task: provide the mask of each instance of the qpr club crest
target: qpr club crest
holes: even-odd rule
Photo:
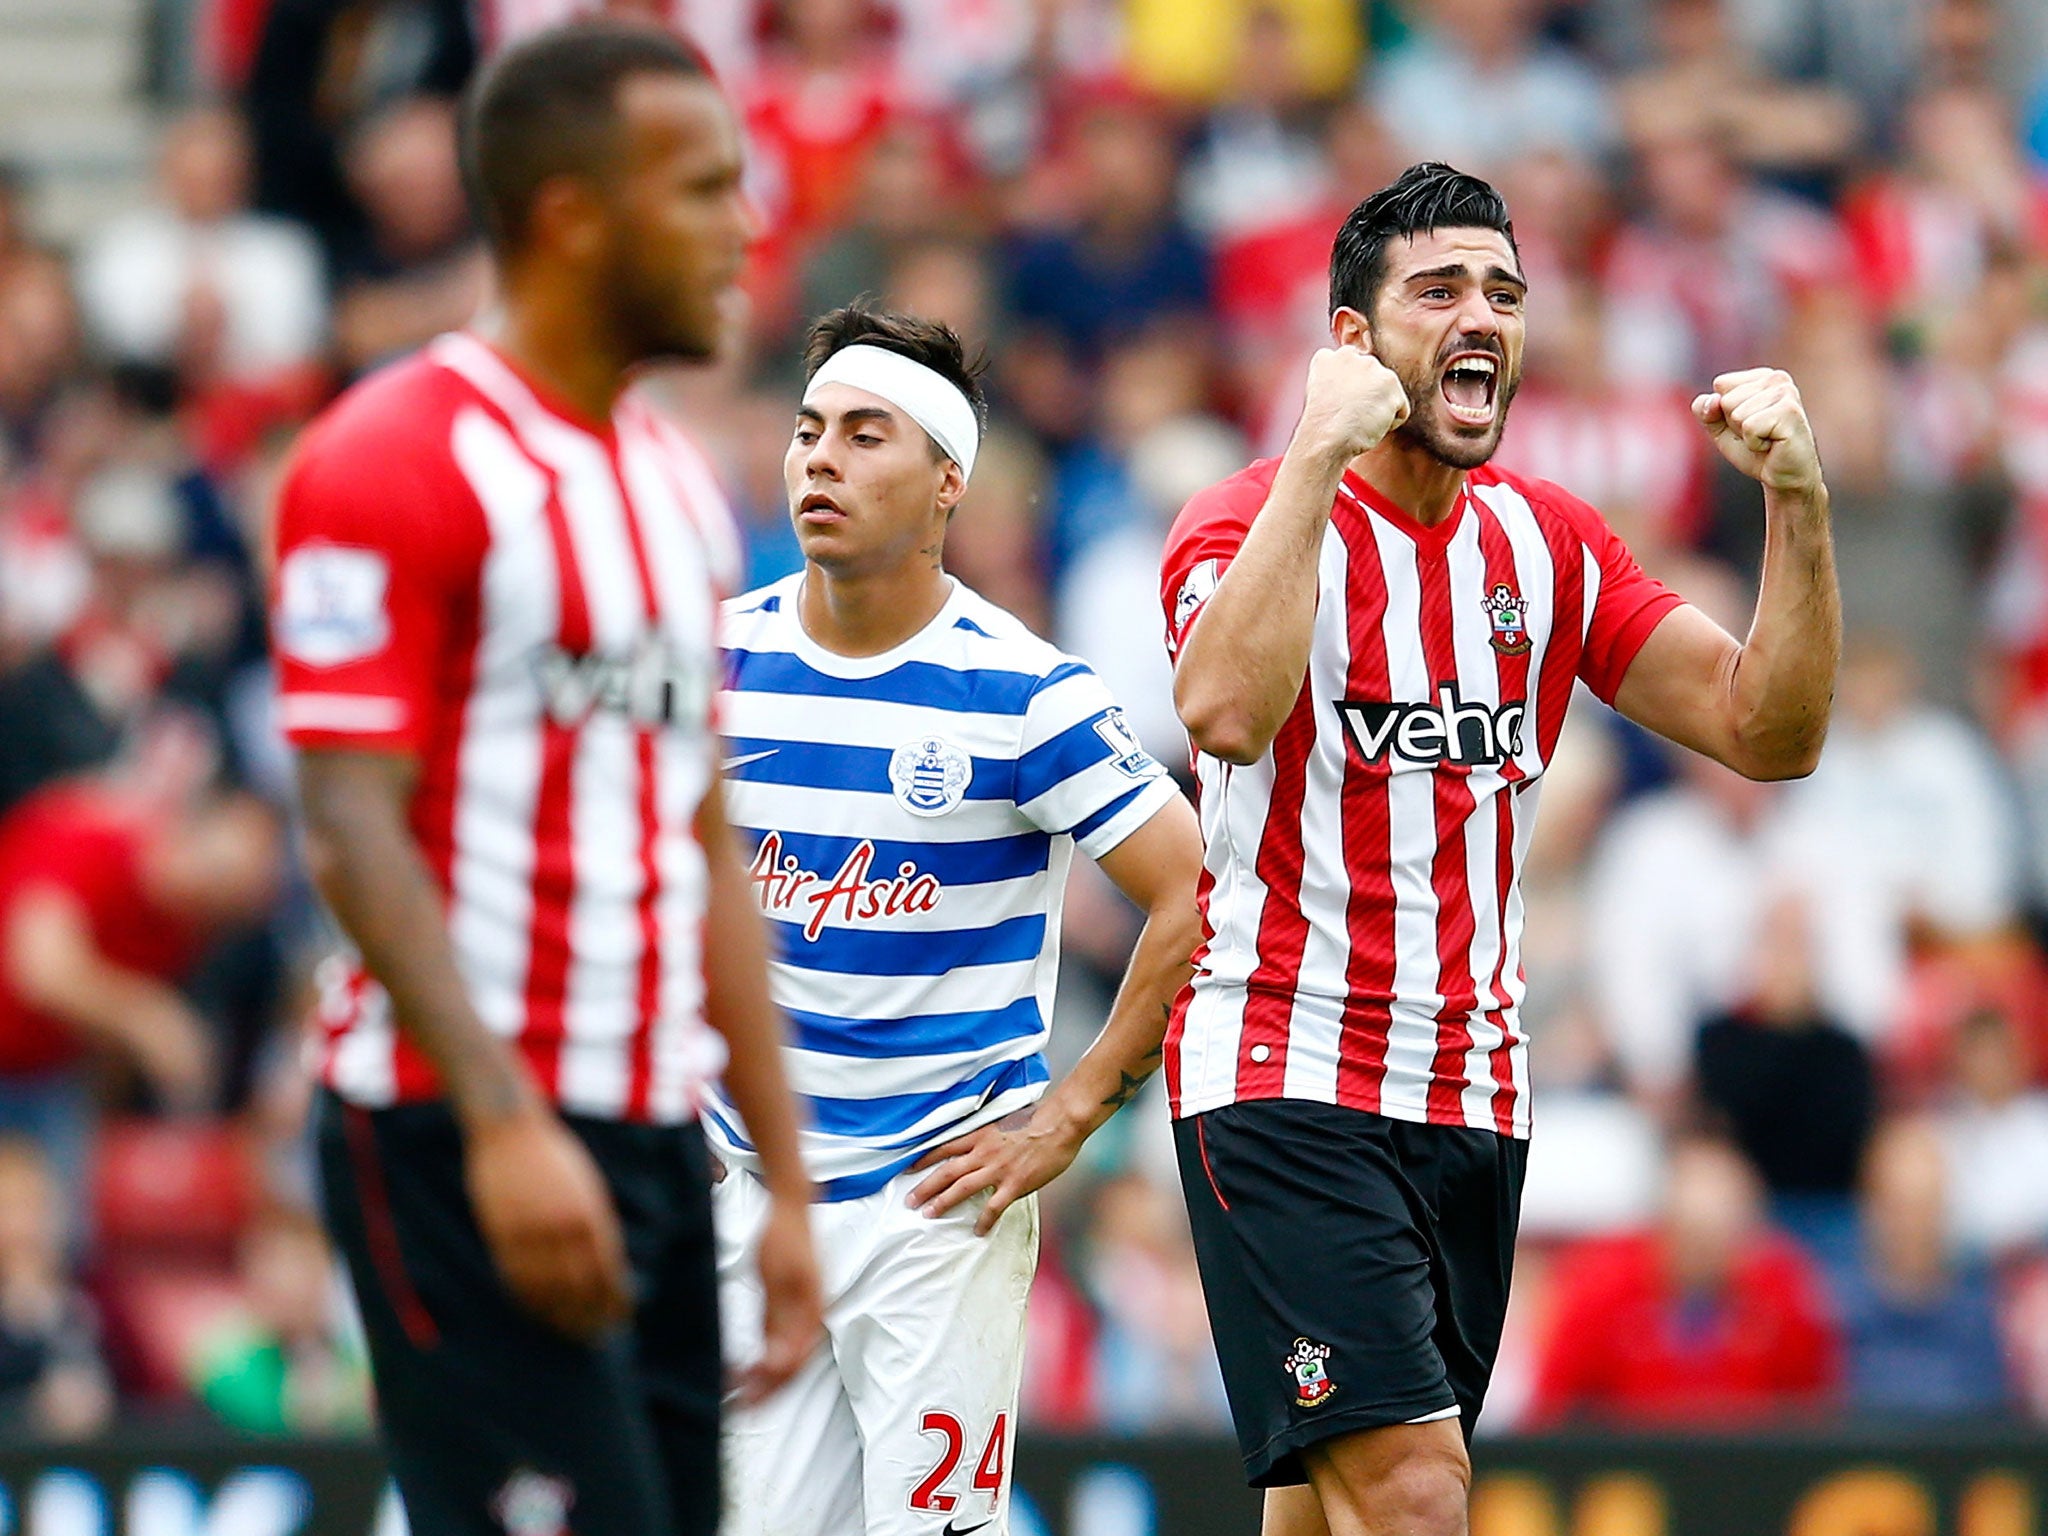
[[[1506,655],[1521,655],[1530,649],[1530,642],[1525,620],[1527,600],[1518,597],[1506,583],[1496,583],[1483,601],[1490,623],[1490,642],[1497,651]]]
[[[972,774],[971,758],[963,749],[940,737],[928,736],[902,745],[891,755],[889,777],[896,802],[913,815],[935,818],[949,813],[962,802]]]
[[[1337,1386],[1328,1376],[1324,1363],[1332,1353],[1329,1346],[1311,1341],[1304,1337],[1295,1339],[1292,1351],[1282,1363],[1295,1379],[1297,1407],[1316,1408],[1323,1406],[1334,1394]]]

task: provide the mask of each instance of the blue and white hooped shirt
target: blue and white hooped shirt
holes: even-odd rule
[[[754,891],[771,930],[773,995],[790,1017],[788,1073],[806,1108],[805,1163],[824,1200],[852,1199],[877,1189],[932,1147],[1032,1103],[1043,1093],[1063,891],[1074,846],[1099,859],[1179,793],[1161,766],[1140,747],[1097,674],[958,582],[939,614],[908,642],[878,657],[839,657],[809,640],[796,613],[801,573],[733,600],[725,608],[726,685],[721,700],[728,814],[751,854]],[[746,1167],[754,1160],[728,1099],[711,1094],[704,1123],[721,1155]]]

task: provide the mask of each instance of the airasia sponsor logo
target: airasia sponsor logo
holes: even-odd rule
[[[1498,765],[1519,753],[1526,714],[1525,701],[1511,701],[1497,706],[1462,700],[1455,682],[1440,683],[1435,702],[1335,701],[1351,737],[1368,763],[1388,761],[1398,768]]]
[[[865,838],[851,850],[837,871],[828,877],[802,868],[796,855],[785,852],[781,833],[771,831],[761,842],[750,869],[758,902],[766,916],[802,923],[804,939],[815,942],[835,913],[841,923],[871,922],[935,910],[943,890],[936,876],[919,872],[913,862],[900,863],[894,876],[869,877],[875,856],[874,844]]]

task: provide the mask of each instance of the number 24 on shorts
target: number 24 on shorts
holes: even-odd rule
[[[920,1432],[944,1437],[944,1447],[937,1462],[909,1495],[910,1509],[921,1512],[950,1513],[958,1504],[958,1494],[942,1490],[958,1468],[967,1444],[965,1427],[957,1416],[941,1410],[928,1410],[921,1416]],[[971,1487],[990,1496],[992,1513],[1003,1487],[1007,1412],[998,1413],[972,1476]]]

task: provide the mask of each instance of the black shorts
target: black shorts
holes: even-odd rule
[[[1493,1132],[1413,1124],[1343,1107],[1298,1099],[1231,1104],[1175,1123],[1179,1163],[1211,1324],[1248,1479],[1254,1487],[1305,1483],[1301,1448],[1343,1433],[1457,1414],[1468,1442],[1488,1386],[1504,1322],[1528,1144]]]
[[[565,1117],[596,1158],[620,1210],[637,1291],[633,1322],[595,1345],[571,1341],[520,1308],[499,1277],[466,1198],[461,1132],[444,1104],[423,1104],[368,1112],[323,1093],[318,1132],[328,1226],[348,1266],[370,1344],[381,1432],[412,1531],[444,1536],[504,1536],[505,1531],[574,1529],[578,1536],[713,1536],[721,1503],[718,1454],[721,1373],[707,1151],[697,1127],[632,1125]]]

